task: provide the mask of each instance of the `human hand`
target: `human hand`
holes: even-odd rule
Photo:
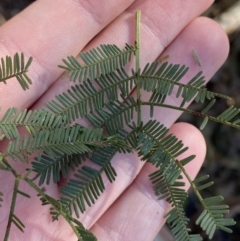
[[[33,56],[34,61],[29,73],[33,81],[31,88],[26,93],[13,81],[9,81],[7,85],[2,85],[0,90],[2,115],[8,107],[29,108],[38,108],[58,94],[69,88],[69,82],[59,79],[63,71],[56,67],[66,55],[77,55],[80,51],[84,51],[105,43],[112,43],[121,47],[126,43],[132,43],[134,36],[134,14],[136,10],[142,10],[141,29],[141,51],[142,65],[155,60],[160,56],[170,55],[169,62],[185,64],[191,68],[185,81],[200,70],[191,54],[192,48],[196,51],[202,63],[202,69],[207,80],[213,75],[226,58],[228,51],[228,43],[225,34],[217,24],[206,18],[196,18],[213,2],[209,0],[194,1],[160,0],[130,0],[108,1],[41,0],[36,2],[0,28],[0,56],[6,56],[21,51],[27,56]],[[84,225],[97,235],[99,240],[125,240],[147,240],[152,241],[164,223],[164,218],[168,205],[163,201],[158,201],[152,189],[148,176],[154,170],[151,165],[140,162],[135,154],[118,154],[113,161],[113,165],[118,174],[117,179],[112,185],[106,181],[106,190],[93,207],[88,209],[80,218]],[[56,222],[51,222],[48,206],[42,207],[36,192],[25,183],[21,183],[21,189],[31,195],[31,199],[19,196],[17,202],[16,213],[24,223],[26,227],[23,235],[13,224],[9,240],[19,240],[40,241],[55,240],[60,241],[77,239],[63,218]],[[181,123],[172,125],[180,113],[169,110],[161,110],[161,112],[155,111],[155,118],[172,129],[170,130],[190,148],[186,154],[196,154],[197,156],[193,162],[185,167],[193,179],[197,173],[205,156],[205,144],[202,136],[198,130],[189,124]],[[12,195],[13,179],[9,173],[0,172],[1,190],[4,194],[4,203],[1,209],[0,224],[1,237],[3,239],[7,223],[7,219]],[[64,181],[57,185],[52,183],[46,187],[47,193],[57,199],[59,198],[59,188]],[[26,170],[21,163],[17,163],[19,172]]]

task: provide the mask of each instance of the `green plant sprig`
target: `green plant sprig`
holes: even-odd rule
[[[105,174],[111,183],[117,179],[117,172],[110,163],[117,152],[126,153],[132,151],[137,151],[140,160],[151,163],[157,170],[149,176],[153,184],[153,189],[158,199],[165,199],[173,207],[165,216],[172,229],[176,241],[198,241],[203,240],[199,234],[191,234],[187,226],[189,221],[184,212],[184,204],[188,196],[184,188],[185,184],[182,180],[184,174],[204,209],[197,222],[211,239],[217,229],[232,232],[228,227],[236,223],[231,219],[224,218],[224,214],[228,212],[228,206],[217,204],[223,200],[222,196],[203,198],[200,191],[211,186],[214,182],[205,182],[209,176],[200,177],[192,180],[184,167],[195,158],[194,154],[180,160],[179,156],[187,151],[188,147],[174,135],[168,135],[168,128],[156,120],[152,119],[156,108],[166,108],[196,115],[204,119],[200,129],[204,129],[209,119],[240,130],[240,110],[232,105],[216,117],[206,114],[214,105],[217,98],[231,99],[225,95],[209,91],[204,87],[205,81],[201,71],[184,84],[180,82],[186,74],[189,68],[184,65],[172,64],[160,61],[146,64],[141,72],[140,65],[140,11],[136,11],[135,19],[135,45],[126,44],[122,50],[115,45],[102,45],[85,53],[81,53],[79,57],[84,64],[80,64],[74,56],[68,56],[59,67],[65,70],[65,75],[70,75],[70,81],[81,83],[75,85],[65,92],[56,96],[54,100],[46,103],[46,108],[32,111],[25,110],[19,113],[16,108],[9,108],[0,121],[1,140],[6,137],[8,144],[6,151],[0,153],[0,169],[11,172],[15,178],[15,182],[8,223],[4,241],[9,239],[11,224],[12,222],[23,232],[24,225],[14,213],[18,194],[31,198],[28,194],[18,189],[19,182],[24,181],[37,192],[43,205],[49,205],[53,221],[57,220],[60,215],[67,221],[79,240],[86,241],[96,240],[95,236],[82,225],[73,215],[77,218],[96,202],[105,189],[102,175]],[[6,84],[6,80],[15,76],[25,91],[32,82],[26,74],[33,58],[28,59],[27,64],[24,63],[24,55],[15,54],[14,58],[8,57],[1,59],[0,72],[0,81]],[[75,172],[73,177],[61,190],[60,200],[56,200],[48,195],[39,187],[43,184],[56,183],[60,180],[61,174],[66,178],[71,170]],[[36,158],[31,162],[32,166],[25,174],[18,174],[9,161],[9,157],[15,160],[29,161],[29,156],[36,152]],[[194,101],[204,104],[209,102],[201,112],[195,111],[184,107],[186,103]],[[92,124],[94,128],[86,128],[73,122],[80,117],[85,118]],[[142,106],[149,106],[149,113],[150,121],[143,123]],[[129,74],[124,70],[124,66],[132,60],[135,55],[135,66]],[[179,98],[179,105],[171,105],[166,102],[168,97]],[[27,136],[21,137],[17,127],[24,127],[28,132]],[[143,100],[143,91],[153,93],[148,100]],[[137,92],[136,99],[131,96],[131,92],[135,87]],[[32,173],[36,174],[32,180],[28,176]],[[39,178],[38,185],[33,182]],[[94,168],[88,164],[94,162]],[[0,191],[0,201],[2,202],[2,195]],[[88,159],[87,163],[82,165]]]

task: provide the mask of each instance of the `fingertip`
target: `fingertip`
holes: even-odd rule
[[[229,51],[229,41],[227,36],[224,30],[218,23],[213,20],[206,17],[197,17],[189,23],[168,47],[164,51],[159,58],[163,56],[169,55],[168,61],[171,62],[184,64],[190,68],[189,77],[193,74],[202,71],[206,79],[208,81],[221,66],[227,58]],[[193,55],[193,51],[195,52],[201,64],[199,65],[196,61]]]
[[[190,29],[195,28],[191,30],[196,32],[196,37],[195,41],[199,41],[196,47],[202,60],[203,68],[207,78],[209,78],[215,73],[215,69],[218,69],[223,64],[227,57],[229,53],[229,48],[230,48],[228,36],[222,27],[215,21],[209,18],[205,17],[197,17],[190,25]]]

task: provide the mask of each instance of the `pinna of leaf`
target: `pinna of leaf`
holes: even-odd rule
[[[229,99],[228,96],[209,91],[204,86],[204,78],[201,71],[192,77],[187,84],[181,83],[181,79],[187,74],[189,68],[184,65],[154,62],[147,64],[141,71],[140,67],[140,11],[136,12],[136,40],[133,46],[127,44],[123,50],[114,45],[102,45],[85,53],[81,53],[80,57],[85,65],[81,65],[73,56],[67,57],[59,67],[65,69],[71,81],[76,82],[69,90],[56,96],[54,100],[46,103],[46,108],[35,111],[29,111],[25,110],[19,113],[16,108],[9,108],[0,121],[0,130],[9,141],[6,152],[1,154],[1,167],[7,168],[12,172],[16,179],[12,204],[13,208],[9,215],[9,223],[15,224],[20,230],[24,231],[24,225],[14,213],[14,207],[16,203],[16,196],[20,194],[29,198],[28,194],[23,193],[18,187],[19,180],[23,180],[38,192],[43,205],[51,205],[50,213],[53,220],[58,220],[58,216],[63,216],[75,233],[79,240],[96,240],[95,236],[82,225],[74,216],[78,217],[85,212],[88,206],[92,206],[106,188],[101,175],[105,174],[110,182],[114,182],[118,174],[110,162],[117,152],[125,153],[135,150],[142,161],[148,162],[156,167],[156,171],[148,176],[153,184],[153,189],[158,199],[164,199],[171,204],[172,208],[165,216],[177,241],[199,241],[203,238],[198,234],[191,234],[187,226],[189,219],[185,216],[184,205],[188,195],[184,188],[185,184],[182,179],[185,175],[204,210],[196,221],[211,239],[217,229],[232,232],[228,227],[236,223],[231,219],[225,218],[224,214],[228,212],[228,205],[218,204],[224,199],[220,196],[205,198],[200,194],[202,190],[211,186],[213,182],[207,180],[207,175],[192,180],[184,167],[195,158],[194,154],[183,159],[178,158],[189,149],[174,135],[168,133],[168,129],[159,121],[152,119],[145,123],[142,119],[142,106],[149,106],[151,118],[156,108],[167,108],[187,112],[204,118],[201,128],[205,126],[208,120],[216,121],[240,129],[239,120],[239,109],[232,106],[216,117],[207,114],[216,102],[216,97]],[[13,60],[9,57],[2,61],[0,80],[4,83],[13,75],[19,78],[23,89],[27,89],[27,83],[32,83],[25,74],[31,62],[31,57],[25,66],[22,53],[20,61],[17,53]],[[68,183],[61,190],[62,195],[58,201],[54,199],[32,181],[39,178],[39,185],[59,182],[61,175],[66,178],[71,170],[75,172],[74,179],[70,179]],[[37,151],[37,155],[26,175],[19,175],[8,161],[9,157],[22,161],[26,161],[30,155]],[[207,103],[204,109],[200,113],[183,106],[192,101]],[[94,127],[89,129],[73,122],[81,117],[86,118]],[[180,106],[165,103],[169,95],[181,99]],[[123,67],[135,57],[135,68],[128,74]],[[25,127],[29,134],[21,139],[18,132],[20,126]],[[145,91],[151,93],[149,100],[143,100],[141,94]],[[134,87],[138,88],[136,100],[130,95]],[[86,159],[95,164],[95,168],[84,163]],[[29,179],[28,175],[32,172],[36,174],[34,179]],[[7,241],[10,228],[4,236]]]

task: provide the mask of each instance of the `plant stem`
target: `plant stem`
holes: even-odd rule
[[[19,178],[16,178],[14,186],[13,195],[10,209],[10,213],[9,214],[7,226],[5,234],[4,241],[7,241],[9,237],[12,221],[12,219],[14,212],[15,207],[17,198],[17,194],[19,183]]]
[[[175,160],[175,162],[178,166],[187,179],[193,189],[193,190],[195,193],[195,194],[200,202],[204,208],[205,209],[208,211],[209,211],[208,207],[205,204],[203,200],[203,198],[197,189],[197,188],[190,176],[186,171],[184,167],[182,166],[181,162],[180,162],[177,160]]]
[[[136,13],[136,27],[135,34],[136,34],[135,38],[136,56],[136,76],[137,92],[138,114],[138,118],[137,122],[138,126],[140,125],[141,121],[141,93],[139,84],[140,78],[139,79],[140,69],[140,25],[141,11],[138,10]]]
[[[180,107],[166,104],[158,103],[144,102],[140,103],[143,105],[152,106],[150,105],[157,106],[165,108],[172,109],[180,111],[191,114],[204,118],[207,117],[212,121],[226,125],[237,129],[240,129],[240,125],[239,124],[235,124],[228,121],[226,121],[219,119],[216,117],[210,116],[204,113],[199,112],[192,110]]]
[[[19,72],[8,76],[0,79],[0,82],[4,82],[2,83],[6,84],[6,80],[7,80],[20,75],[25,74],[29,71],[28,70],[24,70]]]

